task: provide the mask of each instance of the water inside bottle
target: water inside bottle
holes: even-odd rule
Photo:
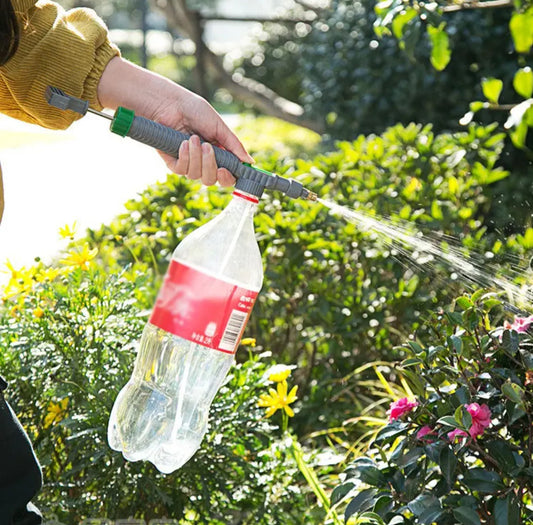
[[[170,473],[185,464],[200,446],[207,429],[209,406],[233,363],[233,355],[212,350],[169,334],[148,323],[141,339],[141,345],[132,377],[121,391],[112,410],[108,432],[108,440],[112,449],[122,452],[128,461],[150,460],[162,473]]]

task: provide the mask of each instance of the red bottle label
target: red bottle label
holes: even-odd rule
[[[164,330],[187,340],[227,353],[235,353],[258,293],[209,275],[172,259],[149,321],[152,324]]]

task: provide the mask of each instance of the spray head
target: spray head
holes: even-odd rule
[[[317,195],[303,187],[303,185],[293,179],[288,179],[267,171],[250,165],[246,163],[242,163],[235,174],[237,178],[236,188],[246,192],[260,197],[265,189],[280,191],[291,198],[301,198],[305,200],[317,201]]]

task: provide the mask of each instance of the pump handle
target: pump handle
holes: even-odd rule
[[[137,141],[155,148],[176,158],[178,157],[178,152],[182,142],[188,140],[190,136],[177,130],[153,121],[141,116],[134,116],[131,123],[131,126],[124,136],[127,136]],[[217,166],[226,168],[238,179],[242,174],[241,167],[242,163],[238,157],[232,153],[213,145]],[[111,131],[116,132],[115,129],[117,118],[117,113],[111,125]]]

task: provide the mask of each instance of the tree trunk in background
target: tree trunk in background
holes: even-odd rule
[[[282,97],[260,82],[244,77],[237,77],[225,69],[222,62],[222,57],[217,56],[207,45],[203,39],[203,31],[198,30],[202,28],[198,13],[188,8],[186,0],[154,0],[156,6],[165,16],[170,27],[174,27],[183,35],[194,41],[197,46],[196,56],[200,61],[197,76],[204,76],[206,71],[214,77],[219,87],[225,88],[236,98],[253,106],[264,113],[298,125],[303,126],[319,133],[323,133],[324,127],[322,122],[310,119],[305,115],[303,107]],[[205,78],[198,81],[200,92]]]
[[[148,0],[141,0],[141,25],[142,35],[141,58],[141,65],[146,69],[148,61],[147,44],[147,39],[148,25],[147,21],[148,11]]]
[[[198,94],[207,99],[209,96],[207,85],[207,74],[205,60],[204,24],[200,14],[196,11],[191,12],[194,32],[192,36],[195,46],[195,51],[196,65],[195,70],[197,90]]]

